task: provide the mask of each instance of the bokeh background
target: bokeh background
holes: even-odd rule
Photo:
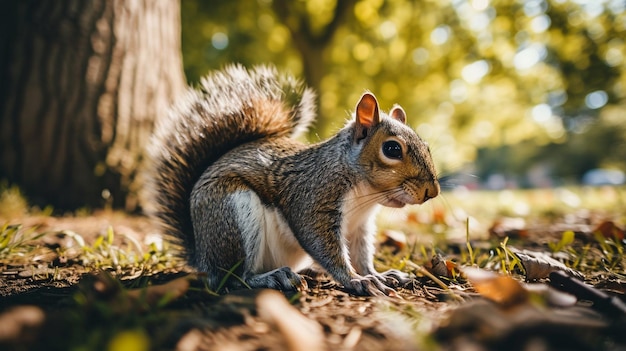
[[[491,189],[556,186],[582,183],[595,185],[624,183],[626,162],[626,0],[426,0],[420,1],[398,0],[311,0],[307,1],[267,0],[243,1],[221,0],[182,0],[182,41],[184,68],[188,82],[195,85],[205,73],[235,61],[248,65],[270,63],[301,77],[318,92],[320,118],[308,138],[317,141],[330,135],[342,126],[361,93],[366,89],[372,91],[386,111],[395,103],[402,105],[409,115],[409,122],[430,144],[440,172],[469,187]]]

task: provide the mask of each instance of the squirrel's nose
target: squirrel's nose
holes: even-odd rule
[[[439,182],[435,180],[429,187],[428,185],[424,191],[424,202],[432,198],[436,197],[440,193],[440,189]]]

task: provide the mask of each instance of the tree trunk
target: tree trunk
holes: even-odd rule
[[[138,185],[136,177],[146,142],[151,133],[154,121],[184,88],[180,43],[180,2],[176,0],[9,0],[0,6],[0,36],[0,177],[18,184],[34,204],[51,204],[57,208],[98,207],[106,204],[131,210],[136,209]]]
[[[329,47],[335,33],[340,25],[344,23],[354,7],[355,0],[347,0],[337,1],[334,9],[332,18],[326,26],[317,32],[313,31],[310,25],[310,15],[307,11],[304,3],[287,0],[274,0],[272,3],[274,12],[279,20],[288,28],[295,46],[300,54],[303,64],[306,83],[321,95],[321,82],[327,72],[324,54],[327,47]],[[319,99],[318,100],[318,117],[316,121],[317,127],[327,124],[328,117],[320,114]],[[314,128],[310,129],[312,134],[317,128]]]

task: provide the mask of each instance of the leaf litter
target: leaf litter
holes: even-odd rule
[[[378,270],[396,268],[412,274],[416,279],[398,290],[395,298],[351,296],[324,274],[307,274],[308,289],[294,294],[259,290],[215,292],[205,288],[199,275],[190,272],[166,244],[142,240],[153,233],[147,219],[97,212],[88,217],[72,216],[64,218],[27,216],[4,226],[0,238],[0,327],[11,321],[12,329],[0,328],[1,349],[108,349],[131,346],[135,349],[247,349],[296,350],[303,345],[312,345],[307,349],[402,350],[594,349],[617,350],[626,347],[623,305],[626,286],[624,248],[624,206],[622,211],[557,209],[531,216],[500,208],[497,212],[483,209],[484,217],[434,206],[430,215],[425,209],[381,215],[394,226],[382,224],[376,263]],[[71,337],[59,338],[70,330]]]

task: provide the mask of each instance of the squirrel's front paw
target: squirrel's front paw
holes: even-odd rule
[[[381,296],[385,295],[387,296],[395,294],[395,290],[387,286],[375,275],[368,275],[364,276],[357,276],[352,278],[348,284],[345,284],[345,287],[350,290],[355,294],[365,296],[369,295],[374,296]]]
[[[409,274],[394,269],[390,269],[390,270],[380,273],[381,278],[387,286],[392,287],[397,287],[402,286],[411,281]]]

